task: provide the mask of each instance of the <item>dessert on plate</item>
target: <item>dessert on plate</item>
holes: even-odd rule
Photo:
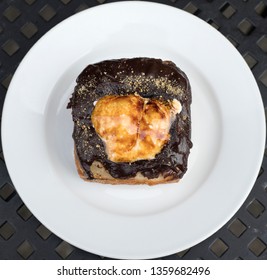
[[[74,126],[73,134],[75,162],[80,177],[88,181],[113,184],[145,184],[152,185],[179,181],[187,170],[187,163],[192,143],[190,139],[191,133],[191,117],[190,113],[191,95],[190,83],[185,73],[178,68],[173,62],[152,58],[141,58],[135,58],[107,60],[97,63],[88,65],[77,78],[76,85],[68,106],[72,111]]]

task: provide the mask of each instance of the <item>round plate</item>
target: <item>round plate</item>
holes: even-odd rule
[[[171,254],[188,248],[207,238],[227,222],[242,204],[249,193],[256,179],[263,155],[265,132],[263,106],[257,85],[246,63],[233,46],[218,32],[203,21],[190,14],[168,6],[143,2],[121,2],[101,6],[87,10],[69,18],[52,29],[36,43],[21,63],[13,78],[5,101],[2,124],[2,137],[5,160],[14,185],[25,204],[44,225],[58,236],[77,247],[100,255],[116,258],[153,258]],[[151,57],[171,60],[188,75],[192,88],[192,141],[194,146],[190,154],[188,172],[179,183],[153,186],[107,185],[85,182],[79,178],[74,164],[71,113],[66,107],[75,85],[75,79],[85,66],[102,60],[127,57]]]

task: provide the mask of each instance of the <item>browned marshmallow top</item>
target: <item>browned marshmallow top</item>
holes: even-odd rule
[[[154,159],[156,154],[160,152],[165,143],[169,140],[170,136],[169,132],[171,124],[176,114],[181,111],[181,103],[175,99],[165,102],[161,100],[153,98],[144,98],[137,94],[131,94],[126,96],[105,96],[98,100],[92,113],[92,122],[95,129],[98,134],[104,142],[106,146],[106,150],[109,160],[116,162],[133,162],[139,160],[145,160]]]

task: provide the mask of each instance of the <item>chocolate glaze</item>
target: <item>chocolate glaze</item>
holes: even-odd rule
[[[90,167],[93,161],[100,161],[113,178],[127,179],[135,176],[137,172],[141,172],[146,178],[156,178],[161,174],[165,177],[170,177],[174,179],[182,178],[187,170],[187,162],[192,142],[190,141],[191,129],[190,107],[191,101],[191,91],[189,81],[186,75],[172,62],[159,59],[147,58],[134,58],[130,59],[121,59],[104,61],[87,66],[78,77],[76,86],[67,108],[72,108],[72,115],[74,123],[73,137],[79,159],[82,166],[87,174],[89,179],[93,179],[93,175],[90,171]],[[170,139],[160,152],[153,160],[141,160],[130,163],[116,163],[108,160],[104,144],[92,126],[91,118],[91,114],[94,108],[94,102],[105,95],[124,95],[137,93],[141,96],[147,98],[147,97],[160,98],[164,100],[170,100],[175,99],[179,100],[182,106],[182,111],[177,115],[170,128]]]

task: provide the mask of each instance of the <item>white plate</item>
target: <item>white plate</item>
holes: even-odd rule
[[[121,2],[89,9],[67,19],[48,32],[30,51],[19,66],[9,88],[5,103],[2,124],[2,136],[5,160],[13,182],[20,196],[35,216],[55,234],[75,246],[100,255],[117,258],[153,258],[171,254],[190,247],[205,239],[226,223],[242,204],[253,186],[262,160],[265,132],[263,107],[258,87],[247,65],[233,46],[218,32],[203,21],[187,13],[168,6],[143,2]],[[86,65],[106,59],[139,56],[156,57],[172,60],[187,74],[191,82],[193,95],[192,114],[192,140],[194,145],[190,157],[188,171],[179,184],[159,185],[154,187],[142,186],[115,186],[84,182],[78,177],[74,163],[71,112],[65,108],[74,86],[76,77]]]

